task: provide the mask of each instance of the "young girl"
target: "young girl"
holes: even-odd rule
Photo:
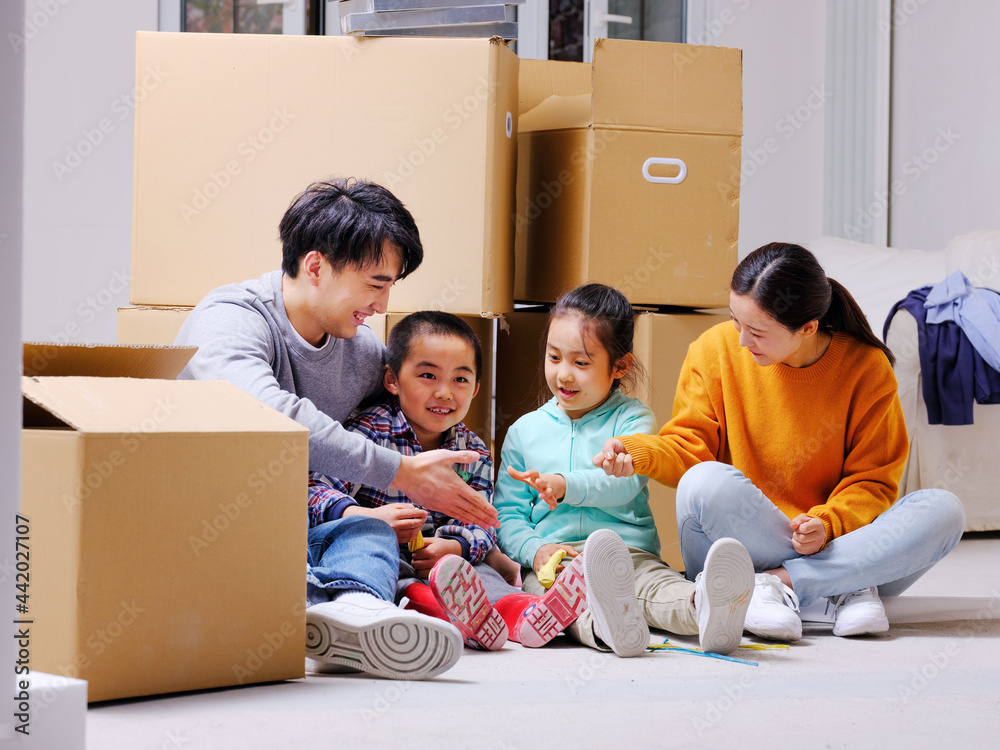
[[[614,435],[648,432],[655,424],[651,409],[621,391],[637,377],[639,366],[633,354],[634,311],[622,293],[601,284],[588,284],[564,294],[551,311],[545,341],[544,377],[553,398],[541,408],[522,417],[509,430],[502,449],[495,499],[501,523],[497,539],[505,552],[524,566],[524,591],[542,592],[537,574],[559,550],[572,559],[582,554],[583,578],[600,573],[615,578],[615,586],[588,587],[589,609],[565,630],[572,638],[597,649],[608,647],[621,657],[643,654],[649,644],[648,624],[683,635],[699,633],[704,650],[727,654],[739,645],[753,581],[749,556],[735,539],[719,540],[708,553],[704,574],[693,584],[659,559],[659,543],[644,477],[610,478],[591,464],[591,457]]]
[[[799,245],[771,243],[753,252],[738,265],[732,280],[730,302],[733,323],[715,326],[691,345],[678,383],[672,419],[655,435],[626,435],[610,440],[592,461],[613,476],[645,475],[678,488],[677,512],[681,546],[688,577],[701,570],[712,541],[726,535],[738,538],[749,551],[758,574],[746,622],[748,632],[791,642],[802,636],[798,608],[827,598],[835,611],[834,634],[844,636],[887,632],[888,622],[878,594],[897,595],[956,546],[964,527],[964,510],[955,495],[943,490],[923,490],[895,499],[907,455],[907,434],[899,402],[891,352],[875,337],[857,303],[838,282],[828,279],[814,256]]]

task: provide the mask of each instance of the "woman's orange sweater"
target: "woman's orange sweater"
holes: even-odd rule
[[[759,366],[738,342],[738,333],[730,322],[711,328],[690,346],[680,377],[670,420],[657,435],[634,435],[621,437],[637,472],[674,487],[688,468],[702,461],[721,461],[740,469],[789,519],[803,513],[821,519],[829,540],[869,524],[895,501],[909,446],[893,371],[883,352],[843,333],[836,333],[821,359],[805,369],[781,365]]]

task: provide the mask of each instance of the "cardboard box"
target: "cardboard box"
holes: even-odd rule
[[[87,680],[90,702],[303,677],[305,632],[304,515],[309,431],[226,382],[172,381],[195,349],[171,348],[26,344],[24,352],[21,514],[30,520],[32,669]]]
[[[181,326],[192,308],[138,307],[118,308],[118,344],[169,345],[173,343]],[[465,422],[488,446],[492,446],[493,424],[492,408],[493,396],[493,355],[496,325],[493,319],[470,315],[461,317],[471,326],[480,339],[483,351],[483,369],[479,394],[474,398]],[[366,323],[385,343],[392,328],[407,313],[389,313],[371,316]]]
[[[621,290],[634,304],[725,307],[730,278],[737,262],[740,150],[742,127],[742,53],[737,49],[605,39],[595,42],[593,64],[521,61],[515,264],[515,300],[553,302],[563,292],[586,281],[604,282]]]
[[[124,345],[151,345],[164,346],[173,344],[182,325],[193,307],[135,307],[118,308],[117,325],[117,343]]]
[[[689,344],[709,328],[727,318],[716,311],[685,311],[677,313],[642,313],[636,316],[634,349],[636,356],[646,369],[647,378],[632,395],[651,406],[660,426],[670,419],[678,379]],[[506,431],[515,420],[550,398],[542,373],[542,338],[548,313],[536,311],[515,311],[505,317],[510,330],[498,333],[497,348],[496,424],[497,467]],[[684,570],[676,525],[676,489],[651,480],[649,484],[650,502],[661,543],[661,558],[676,570]]]
[[[415,217],[426,252],[421,268],[392,291],[398,309],[442,309],[462,314],[501,313],[513,308],[513,224],[518,58],[499,39],[382,38],[138,32],[137,74],[150,88],[137,102],[131,303],[139,305],[194,306],[213,287],[254,278],[280,267],[279,221],[294,197],[312,182],[332,176],[366,178],[384,185],[400,198]]]

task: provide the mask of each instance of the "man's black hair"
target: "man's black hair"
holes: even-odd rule
[[[386,242],[393,243],[400,253],[402,268],[399,278],[403,278],[417,268],[422,261],[423,251],[417,227],[412,215],[390,191],[374,183],[352,179],[331,178],[311,185],[295,198],[285,213],[279,225],[283,256],[282,269],[291,279],[297,276],[302,257],[313,250],[320,251],[337,272],[348,266],[360,268],[382,262]]]

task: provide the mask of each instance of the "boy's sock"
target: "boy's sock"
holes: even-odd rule
[[[507,625],[509,640],[520,643],[519,631],[522,618],[525,611],[528,607],[539,601],[540,597],[531,593],[507,594],[498,600],[494,606]]]
[[[403,595],[409,600],[405,607],[423,614],[450,622],[447,613],[438,603],[431,588],[426,584],[419,582],[414,582],[404,590]]]

